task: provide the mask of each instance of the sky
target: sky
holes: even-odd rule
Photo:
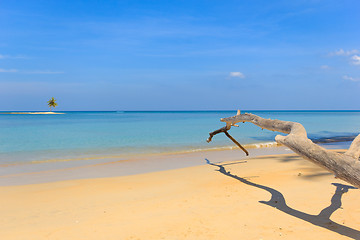
[[[276,0],[272,1],[264,0],[233,1],[223,0],[176,0],[172,1],[118,0],[55,1],[43,0],[5,0],[0,2],[0,111],[16,110],[21,111],[48,110],[47,102],[52,96],[58,100],[57,111],[96,110],[231,110],[236,109],[253,110],[360,110],[360,0]]]

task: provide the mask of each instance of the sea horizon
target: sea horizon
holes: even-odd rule
[[[241,109],[227,110],[218,110],[214,109],[210,110],[202,110],[204,109],[196,110],[58,110],[56,109],[51,111],[52,112],[235,112],[239,110],[243,113],[246,112],[253,112],[251,111],[258,112],[360,112],[360,109],[336,109],[332,110],[326,109],[274,109],[260,109],[256,110],[252,109],[244,109],[246,110]],[[50,112],[49,110],[0,110],[0,113],[17,112]]]

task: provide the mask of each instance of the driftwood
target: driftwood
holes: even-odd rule
[[[283,136],[278,134],[275,138],[276,142],[285,145],[298,154],[306,159],[311,161],[316,164],[335,174],[336,177],[345,181],[359,188],[360,188],[360,163],[359,159],[360,153],[360,134],[354,139],[349,149],[344,153],[339,153],[327,150],[324,148],[312,142],[307,136],[306,129],[299,123],[295,122],[267,119],[265,119],[253,114],[248,113],[242,114],[238,110],[238,114],[232,117],[222,118],[221,121],[226,123],[226,127],[224,127],[225,133],[233,126],[237,126],[236,123],[241,122],[249,122],[255,124],[261,128],[284,133],[289,135]],[[213,136],[224,131],[220,129],[210,133],[210,136],[207,141],[210,142]]]
[[[209,133],[210,137],[207,140],[208,144],[211,141],[213,136],[219,133],[224,132],[225,135],[236,144],[239,148],[243,150],[247,156],[249,155],[248,151],[239,143],[228,133],[228,130],[230,129],[230,126],[229,129],[228,128],[227,126],[224,127],[219,129],[214,131],[214,132]]]

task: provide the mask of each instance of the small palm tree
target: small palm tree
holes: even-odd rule
[[[50,107],[50,112],[52,109],[51,110],[52,106],[54,109],[58,104],[56,102],[56,98],[55,100],[53,96],[48,102],[48,106]]]

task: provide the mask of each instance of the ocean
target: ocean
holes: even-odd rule
[[[211,143],[206,142],[209,132],[224,126],[220,118],[236,115],[236,111],[134,111],[72,112],[68,111],[63,114],[46,115],[20,114],[6,114],[0,111],[0,166],[16,164],[102,159],[135,156],[141,154],[149,154],[205,151],[212,150],[237,148],[224,134],[216,135]],[[331,144],[338,148],[347,147],[350,142],[360,131],[360,111],[249,111],[242,112],[250,112],[265,118],[277,119],[298,122],[304,125],[310,138],[317,142]],[[233,127],[229,132],[239,142],[249,148],[264,147],[270,147],[274,145],[274,138],[278,133],[262,129],[249,123],[244,123],[238,128]]]

